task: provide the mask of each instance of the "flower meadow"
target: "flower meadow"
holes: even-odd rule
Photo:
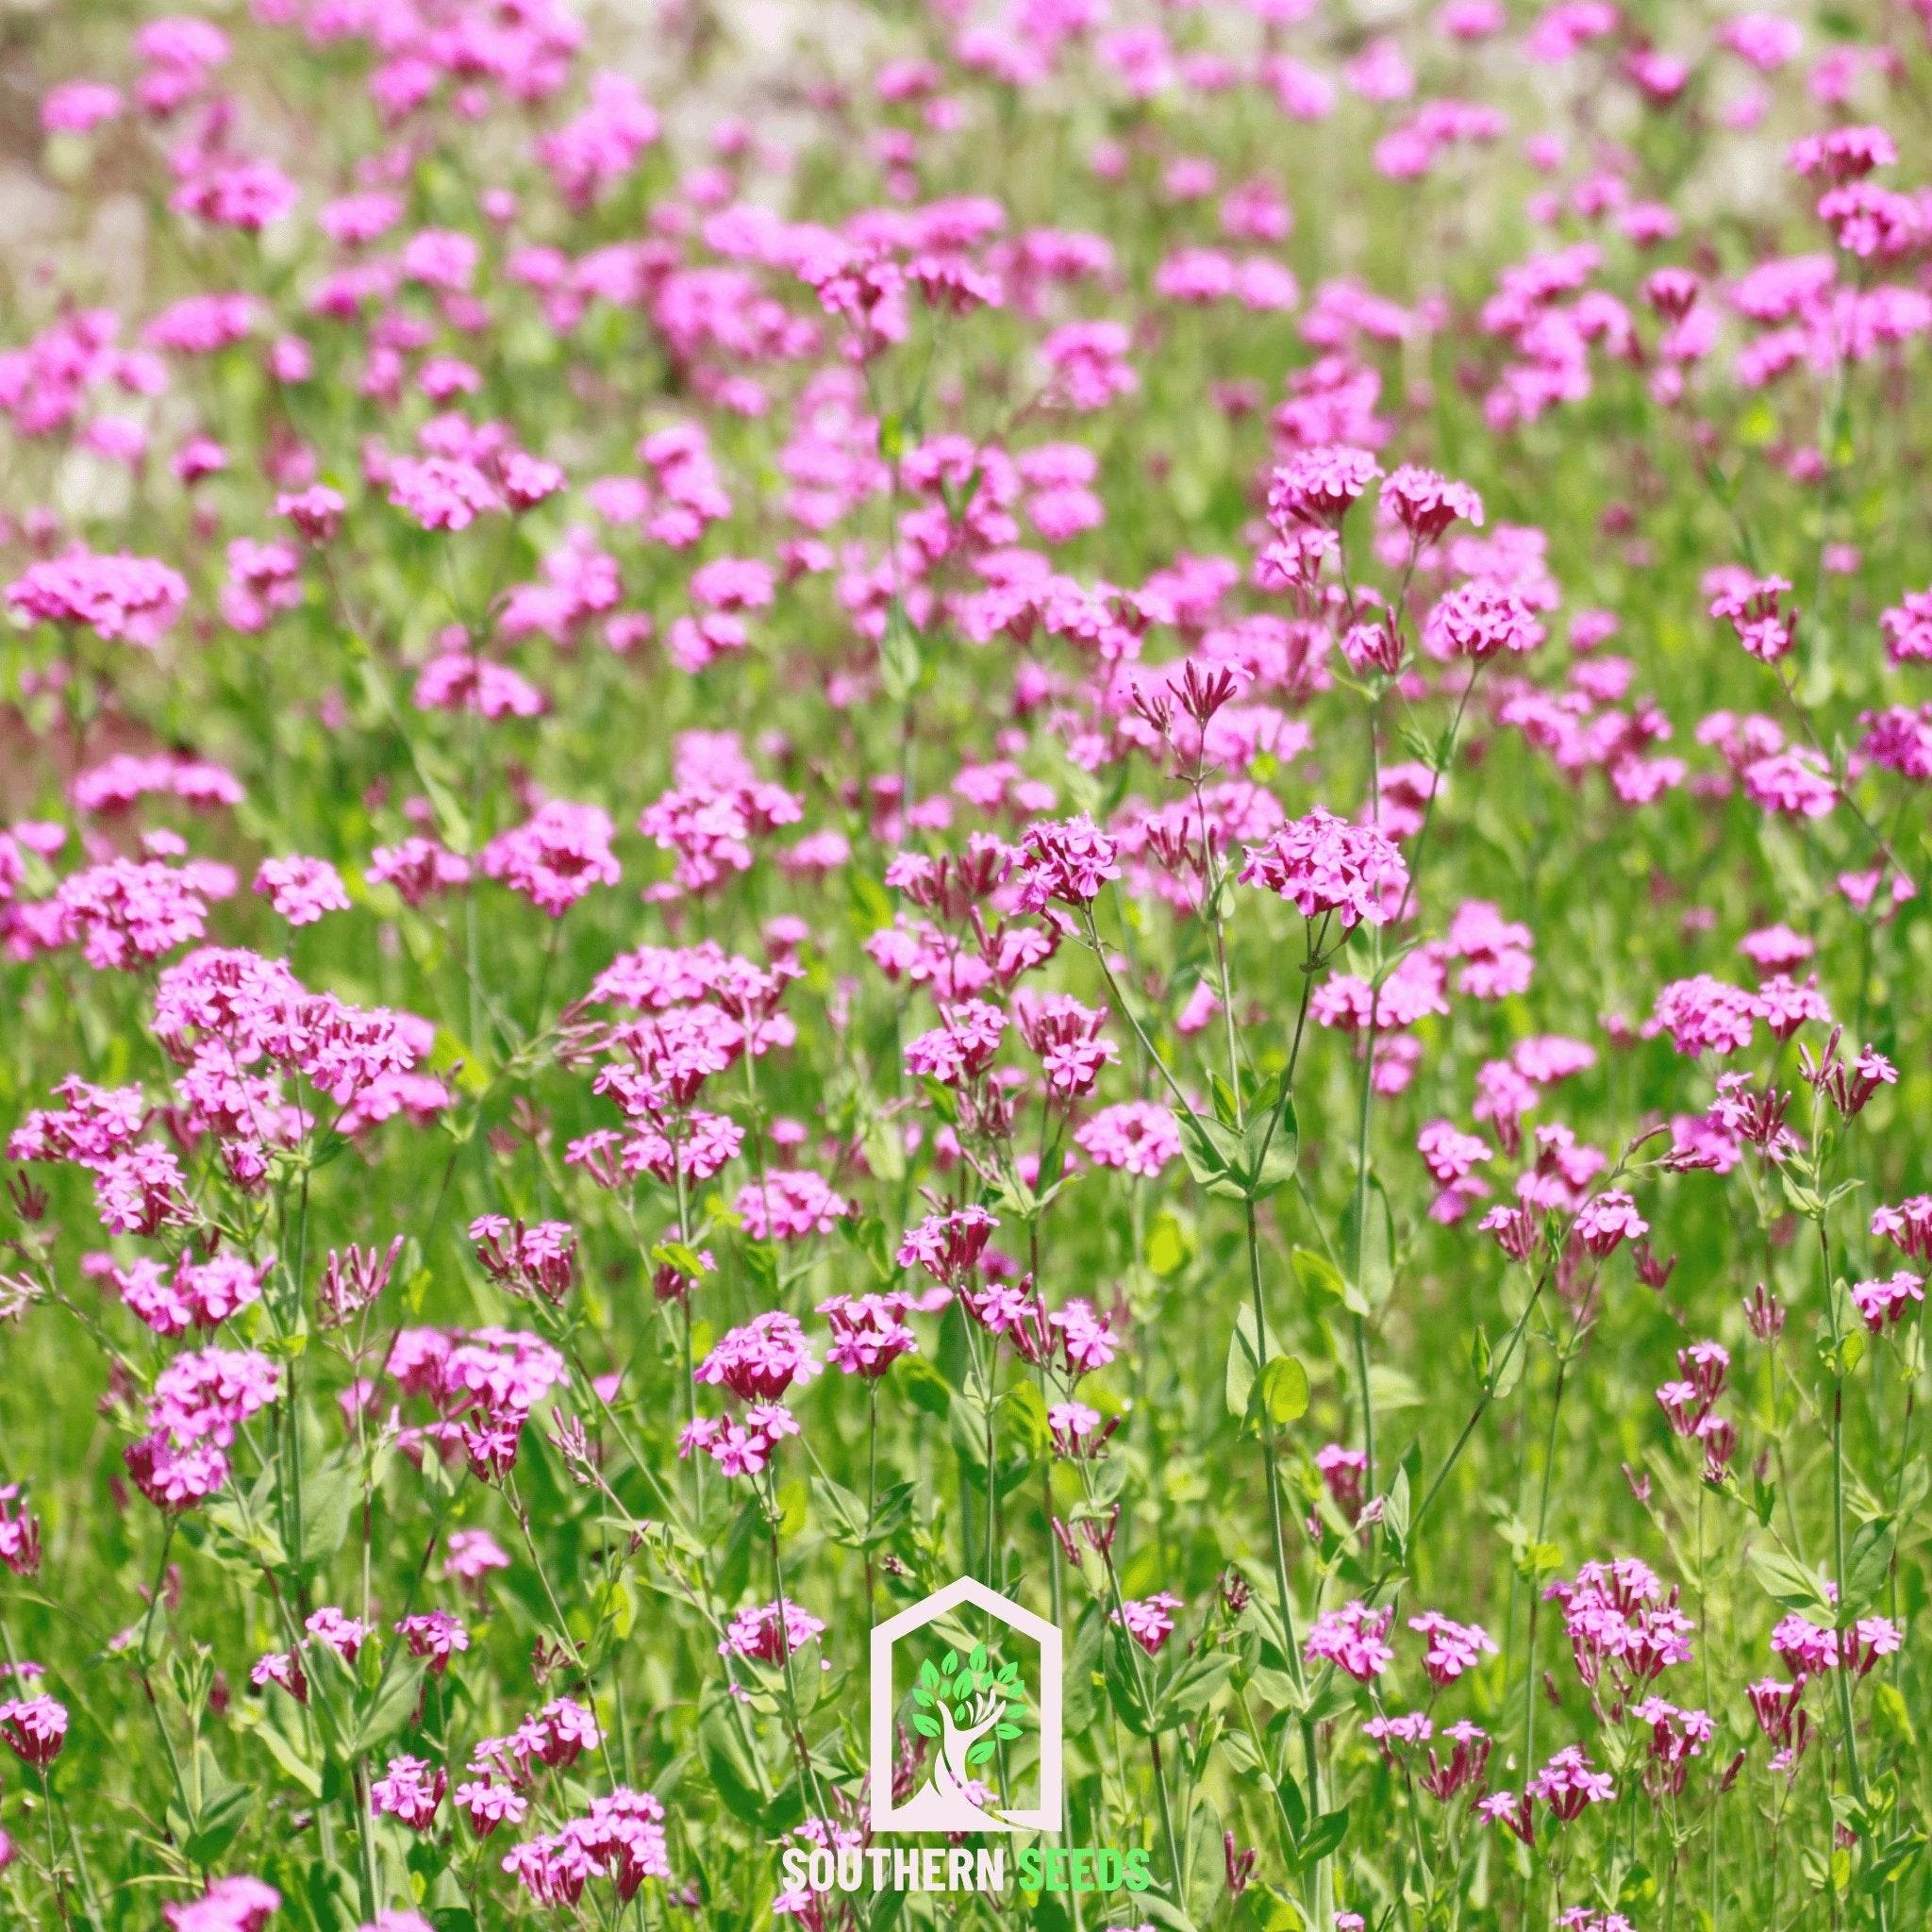
[[[247,0],[192,14],[80,0],[10,16],[0,446],[0,1921],[65,1932],[486,1932],[518,1926],[1242,1932],[1908,1932],[1932,1916],[1924,1277],[1930,1257],[1932,561],[1924,511],[1932,297],[1932,4],[1724,8],[1697,0],[958,0],[759,10],[706,0]],[[962,1576],[1054,1623],[1064,1641],[1063,1830],[927,1841],[1027,1853],[976,1890],[895,1878],[874,1800],[1014,1809],[1045,1771],[1034,1692],[977,1610],[890,1718],[891,1792],[870,1782],[869,1631]]]

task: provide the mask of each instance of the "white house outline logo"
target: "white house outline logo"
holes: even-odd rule
[[[963,1829],[982,1832],[1060,1831],[1062,1808],[1062,1639],[1058,1626],[969,1576],[948,1585],[872,1629],[870,1642],[870,1790],[874,1834]],[[896,1643],[962,1605],[971,1605],[1038,1645],[1040,1656],[1039,1724],[1039,1803],[1037,1807],[948,1813],[939,1808],[938,1794],[924,1787],[905,1807],[892,1804],[892,1789],[897,1752],[892,1663]]]

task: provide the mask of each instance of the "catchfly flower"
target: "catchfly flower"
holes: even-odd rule
[[[437,1932],[534,1925],[802,1932],[1905,1932],[1932,1918],[1925,1629],[1932,581],[1920,514],[1932,411],[1932,1],[962,0],[867,9],[478,0],[142,0],[8,13],[0,408],[0,1920],[71,1932]]]
[[[1249,847],[1239,875],[1242,883],[1258,886],[1290,902],[1307,919],[1333,913],[1344,929],[1362,924],[1374,926],[1388,923],[1410,885],[1407,866],[1396,846],[1373,827],[1349,825],[1318,806],[1308,816],[1284,825],[1266,845]]]

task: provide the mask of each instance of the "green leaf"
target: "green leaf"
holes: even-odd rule
[[[249,1491],[245,1503],[232,1491],[225,1492],[208,1505],[204,1513],[211,1529],[217,1554],[234,1567],[248,1574],[257,1574],[261,1568],[279,1569],[287,1564],[287,1551],[272,1521],[275,1467],[272,1458]]]
[[[865,1501],[849,1490],[828,1478],[813,1476],[809,1486],[814,1514],[831,1539],[848,1547],[860,1547],[864,1543],[869,1526]]]
[[[308,1707],[319,1739],[326,1754],[341,1764],[355,1757],[354,1740],[358,1725],[356,1707],[361,1686],[354,1672],[331,1645],[322,1641],[303,1643],[302,1661],[308,1687]]]
[[[219,1859],[248,1821],[257,1792],[257,1786],[226,1777],[207,1742],[202,1742],[195,1751],[192,1774],[186,1780],[194,1796],[186,1813],[178,1803],[167,1806],[167,1821],[187,1857],[203,1866]]]
[[[307,1757],[303,1750],[280,1724],[274,1710],[266,1711],[254,1731],[279,1767],[312,1797],[320,1797],[322,1790],[322,1770]],[[295,1711],[294,1702],[276,1687],[270,1693],[272,1706],[287,1706],[291,1713]]]
[[[360,1755],[386,1741],[405,1725],[417,1702],[426,1664],[423,1659],[392,1657],[378,1683],[358,1704],[348,1756]]]
[[[953,1398],[952,1388],[923,1355],[911,1354],[902,1357],[895,1366],[894,1377],[898,1387],[914,1406],[928,1414],[941,1419],[948,1417]]]
[[[1241,1139],[1233,1129],[1196,1112],[1180,1118],[1180,1158],[1189,1163],[1189,1172],[1216,1200],[1246,1200],[1246,1192],[1235,1175],[1235,1163],[1241,1155]]]
[[[906,1152],[903,1127],[895,1121],[874,1116],[865,1131],[862,1143],[867,1171],[883,1184],[893,1185],[903,1179],[906,1172]]]
[[[300,1488],[302,1521],[301,1568],[308,1573],[323,1567],[336,1555],[347,1538],[352,1509],[358,1487],[355,1474],[338,1458],[331,1457],[306,1476]]]
[[[895,597],[890,608],[885,637],[878,647],[879,675],[883,690],[895,703],[904,704],[919,687],[924,666],[919,638]]]
[[[1877,1518],[1859,1526],[1846,1554],[1843,1599],[1838,1608],[1836,1623],[1840,1629],[1851,1626],[1880,1595],[1889,1578],[1895,1542],[1894,1529],[1890,1518]]]
[[[1265,1363],[1251,1388],[1245,1420],[1258,1429],[1263,1423],[1277,1431],[1306,1414],[1309,1404],[1309,1382],[1306,1370],[1296,1357],[1276,1354]]]
[[[1413,1379],[1401,1371],[1382,1362],[1371,1362],[1369,1374],[1369,1389],[1375,1411],[1379,1414],[1423,1406],[1424,1397]]]
[[[1513,1391],[1521,1377],[1528,1351],[1525,1334],[1513,1329],[1503,1339],[1499,1353],[1491,1357],[1483,1374],[1486,1391],[1491,1400],[1505,1400]]]
[[[1299,1126],[1291,1100],[1281,1103],[1278,1126],[1274,1105],[1259,1109],[1243,1132],[1209,1116],[1190,1113],[1178,1122],[1183,1156],[1193,1179],[1212,1196],[1241,1201],[1252,1200],[1294,1177],[1298,1158]]]
[[[1240,1922],[1251,1932],[1305,1932],[1306,1922],[1299,1908],[1291,1899],[1265,1881],[1254,1880],[1242,1895],[1239,1914]]]
[[[1374,1313],[1385,1303],[1392,1288],[1394,1245],[1392,1215],[1387,1192],[1377,1175],[1370,1174],[1366,1190],[1352,1193],[1343,1213],[1340,1247],[1351,1270],[1351,1285],[1357,1292],[1362,1307],[1350,1302],[1352,1311],[1362,1314]]]
[[[1154,1721],[1157,1730],[1174,1730],[1200,1716],[1225,1684],[1233,1670],[1234,1658],[1225,1651],[1199,1652],[1186,1657],[1170,1679],[1159,1688],[1155,1699]]]
[[[1807,1570],[1780,1547],[1757,1545],[1749,1553],[1750,1567],[1760,1584],[1780,1607],[1797,1611],[1824,1626],[1834,1626],[1837,1616],[1817,1575]]]
[[[864,936],[892,924],[893,904],[882,883],[855,864],[846,870],[847,892],[860,935]]]
[[[701,1711],[698,1731],[699,1749],[712,1784],[726,1807],[742,1822],[759,1824],[767,1810],[755,1764],[749,1755],[731,1707],[723,1693],[708,1695]]]
[[[863,1547],[875,1548],[891,1541],[902,1532],[910,1520],[917,1487],[915,1483],[908,1481],[888,1485],[877,1496],[872,1527],[864,1541]]]
[[[1317,1312],[1324,1312],[1330,1307],[1341,1304],[1345,1295],[1345,1285],[1340,1271],[1324,1256],[1309,1249],[1296,1247],[1291,1250],[1291,1263],[1298,1284]]]
[[[1311,1865],[1334,1853],[1346,1837],[1349,1821],[1349,1807],[1345,1805],[1338,1809],[1322,1814],[1302,1840],[1300,1847],[1304,1867]]]
[[[1824,1205],[1820,1197],[1813,1190],[1799,1183],[1789,1170],[1781,1170],[1779,1178],[1785,1194],[1793,1210],[1808,1219],[1816,1219],[1823,1215]]]
[[[707,1271],[699,1255],[685,1242],[666,1241],[650,1249],[650,1258],[657,1265],[670,1267],[691,1283],[700,1283],[704,1278]]]
[[[1357,1709],[1356,1686],[1344,1673],[1331,1669],[1325,1674],[1325,1681],[1318,1686],[1309,1702],[1305,1716],[1313,1724],[1334,1723]]]
[[[1411,1499],[1410,1476],[1407,1468],[1400,1468],[1385,1498],[1382,1522],[1387,1536],[1398,1556],[1406,1549],[1409,1528]]]
[[[1197,1932],[1195,1923],[1187,1912],[1158,1892],[1151,1890],[1135,1895],[1132,1911],[1167,1932]]]
[[[1243,1306],[1238,1316],[1227,1354],[1224,1385],[1226,1407],[1230,1414],[1246,1420],[1254,1384],[1266,1361],[1285,1355],[1274,1332],[1258,1340],[1253,1306]]]
[[[1172,1212],[1163,1211],[1155,1217],[1147,1237],[1146,1251],[1147,1266],[1156,1276],[1165,1279],[1176,1274],[1186,1262],[1190,1249],[1187,1238],[1179,1223]]]
[[[1133,1733],[1142,1737],[1152,1735],[1156,1727],[1141,1693],[1136,1659],[1126,1647],[1134,1641],[1118,1625],[1109,1624],[1103,1646],[1102,1671],[1109,1700],[1122,1723]]]

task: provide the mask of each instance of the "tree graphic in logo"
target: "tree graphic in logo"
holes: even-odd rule
[[[1062,1635],[1053,1623],[972,1576],[959,1577],[874,1626],[870,1637],[869,1804],[873,1832],[973,1834],[1062,1830]],[[895,1802],[908,1725],[929,1750],[924,1776],[903,1803]],[[975,1621],[935,1627],[958,1611]],[[1013,1760],[1014,1746],[1026,1755],[1024,1764]]]
[[[1003,1743],[1020,1739],[1026,1717],[1026,1696],[1016,1663],[1001,1663],[979,1642],[961,1659],[957,1650],[948,1648],[940,1663],[925,1659],[911,1693],[915,1708],[910,1719],[914,1730],[941,1744],[928,1777],[904,1809],[904,1823],[915,1829],[962,1831],[999,1828],[998,1814],[990,1812],[981,1795],[986,1782],[980,1768],[990,1764]]]

